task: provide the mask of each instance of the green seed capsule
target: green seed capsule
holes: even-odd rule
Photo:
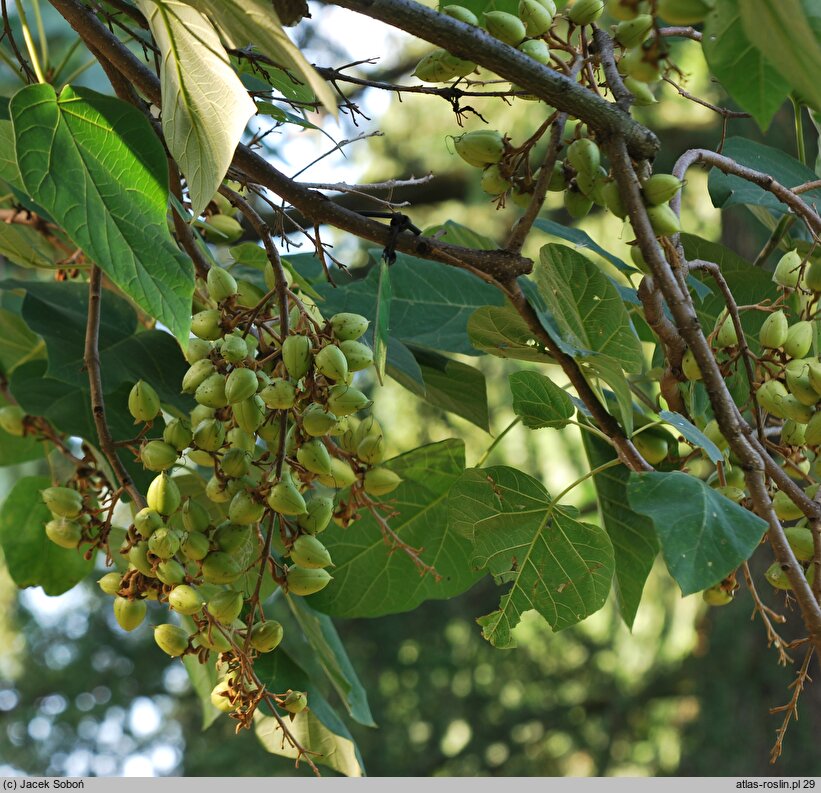
[[[147,542],[139,542],[128,551],[127,557],[130,564],[142,574],[147,577],[152,578],[157,577],[152,564],[148,557],[148,546]]]
[[[799,446],[804,446],[807,425],[798,423],[791,420],[786,420],[781,429],[781,442],[784,445]]]
[[[402,481],[401,477],[392,471],[388,469],[380,467],[370,469],[365,475],[364,480],[364,487],[366,492],[371,495],[378,496],[385,495],[396,489]]]
[[[658,101],[652,91],[647,84],[628,75],[624,80],[625,87],[630,91],[634,98],[634,105],[638,107],[649,106],[657,103]]]
[[[675,196],[682,187],[683,182],[676,177],[670,174],[654,174],[643,184],[642,189],[643,196],[646,203],[651,206],[656,206],[665,204]]]
[[[772,414],[778,417],[783,417],[783,404],[789,395],[786,388],[780,381],[774,380],[770,380],[763,383],[758,389],[756,393],[756,400],[763,409]]]
[[[290,557],[294,564],[304,568],[313,569],[320,569],[329,566],[333,564],[330,554],[325,547],[317,538],[310,534],[297,536],[290,551]]]
[[[181,515],[183,525],[188,532],[205,532],[209,527],[211,522],[209,514],[205,507],[189,497],[182,506]]]
[[[116,620],[120,627],[129,632],[134,630],[143,622],[146,612],[146,604],[144,600],[130,600],[120,597],[116,597],[113,604],[113,609]]]
[[[67,518],[75,518],[81,514],[83,507],[83,502],[81,494],[73,489],[65,487],[49,487],[39,492],[42,499],[47,508],[55,515]]]
[[[181,540],[180,536],[173,529],[161,528],[155,531],[148,540],[148,547],[150,551],[161,559],[166,560],[174,556],[179,549]]]
[[[227,553],[220,551],[213,551],[206,556],[202,563],[202,572],[204,581],[213,584],[231,584],[239,578],[242,572],[242,569],[239,563]]]
[[[286,695],[282,703],[282,707],[287,711],[295,714],[303,711],[307,706],[307,695],[305,692],[289,690]]]
[[[227,451],[220,460],[220,467],[224,474],[231,478],[239,478],[245,476],[250,469],[251,462],[251,458],[249,454],[243,450],[234,448]]]
[[[228,402],[225,392],[226,381],[223,375],[215,372],[206,378],[196,389],[194,395],[195,400],[201,405],[211,408],[218,409],[227,406]]]
[[[23,437],[25,431],[24,420],[26,414],[18,405],[7,405],[0,408],[0,428],[12,436]]]
[[[619,62],[618,67],[620,72],[642,83],[653,83],[661,79],[661,69],[655,52],[647,51],[640,46],[626,50]]]
[[[737,504],[742,502],[746,496],[746,494],[744,490],[736,486],[731,485],[727,485],[716,488],[716,491],[725,497]]]
[[[194,393],[201,384],[216,371],[210,359],[206,358],[195,362],[187,371],[183,377],[182,382],[182,389],[183,393]]]
[[[197,635],[197,639],[200,645],[217,652],[221,653],[228,652],[231,648],[231,642],[228,637],[223,634],[222,631],[215,627],[209,630],[207,629],[202,631]]]
[[[225,590],[218,593],[208,600],[206,605],[209,613],[216,619],[223,624],[230,625],[241,613],[244,602],[243,593],[233,590]]]
[[[168,596],[169,605],[171,609],[181,614],[188,616],[192,615],[200,611],[204,602],[202,597],[195,588],[187,585],[181,585],[174,588]]]
[[[334,426],[337,420],[337,415],[316,404],[311,404],[304,411],[302,417],[302,426],[304,431],[311,436],[321,436],[327,434]],[[348,386],[342,386],[344,389]]]
[[[774,562],[767,570],[765,573],[766,580],[775,588],[783,590],[791,590],[792,586],[788,578],[786,573],[778,562]]]
[[[181,551],[186,558],[193,561],[199,561],[203,559],[208,555],[210,547],[210,542],[206,534],[196,532],[188,534],[181,544]]]
[[[701,380],[703,375],[692,351],[688,349],[685,353],[682,359],[682,371],[687,380],[692,381],[696,381]]]
[[[525,25],[526,35],[535,38],[543,35],[549,30],[552,24],[553,20],[552,16],[545,7],[535,0],[520,0],[518,7],[518,15],[520,19]]]
[[[154,627],[154,638],[156,643],[162,651],[172,657],[177,657],[183,655],[188,646],[188,633],[182,628],[176,625],[170,624],[162,624]]]
[[[702,592],[702,596],[705,603],[712,606],[721,606],[726,605],[733,601],[733,594],[723,589],[719,586],[714,586]]]
[[[180,492],[175,482],[165,473],[162,473],[154,479],[149,486],[146,497],[147,506],[165,516],[170,515],[179,508],[181,500]]]
[[[304,568],[297,566],[291,566],[286,573],[286,586],[288,593],[303,596],[313,594],[325,588],[332,579],[329,573],[323,569],[314,569]]]
[[[566,159],[577,172],[584,172],[591,176],[597,173],[600,163],[600,151],[595,142],[588,138],[582,138],[572,142],[568,148]]]
[[[328,403],[328,407],[335,416],[345,416],[350,415],[368,407],[374,403],[367,396],[357,389],[347,385],[336,385],[329,390]]]
[[[208,341],[213,341],[218,339],[222,336],[221,319],[220,311],[216,309],[207,309],[197,313],[192,317],[191,324],[192,333],[200,339]]]
[[[474,132],[470,132],[454,138],[454,147],[458,155],[467,163],[475,167],[483,167],[489,164],[498,163],[502,158],[504,151],[504,137],[496,130],[480,130]]]
[[[500,11],[490,11],[483,14],[486,28],[490,34],[507,44],[515,46],[521,42],[526,36],[526,30],[525,25],[522,20],[512,14]]]
[[[781,414],[779,417],[786,419],[790,419],[798,423],[807,424],[811,419],[813,415],[813,407],[805,405],[795,398],[792,394],[788,394],[781,403]]]
[[[799,282],[802,259],[797,250],[793,249],[782,256],[778,263],[772,276],[772,280],[781,286],[789,288],[796,288]]]
[[[214,346],[208,341],[194,337],[188,339],[187,348],[185,354],[186,361],[191,365],[209,356]]]
[[[348,370],[347,361],[344,354],[340,348],[334,345],[329,345],[322,348],[315,357],[315,367],[320,373],[328,379],[335,381],[344,381],[348,375]]]
[[[818,400],[818,395],[812,383],[810,375],[812,359],[794,359],[785,366],[785,377],[788,390],[794,396],[803,404],[810,406],[815,405]]]
[[[384,459],[385,447],[383,436],[366,436],[358,445],[356,451],[357,457],[362,461],[369,464],[378,464]]]
[[[602,195],[606,207],[611,213],[622,219],[626,218],[627,214],[627,209],[623,202],[618,184],[614,181],[609,181],[602,188]]]
[[[328,475],[318,475],[319,482],[329,488],[342,489],[351,485],[356,481],[356,475],[348,463],[333,456],[331,459],[331,473]]]
[[[518,46],[519,50],[530,57],[538,63],[542,65],[547,65],[550,61],[550,51],[546,42],[540,38],[527,40]],[[534,0],[528,0],[529,3],[536,4]]]
[[[212,705],[222,712],[228,713],[234,710],[234,706],[231,702],[230,696],[229,685],[227,681],[220,681],[213,689],[210,695],[210,701]],[[230,647],[230,643],[225,649],[226,650]]]
[[[203,230],[206,240],[215,244],[228,244],[236,241],[241,238],[243,231],[241,224],[234,218],[226,214],[216,214],[211,216],[207,219]]]
[[[668,236],[681,232],[681,226],[680,219],[670,207],[667,203],[656,206],[651,206],[646,208],[647,215],[653,229],[657,236]]]
[[[804,285],[806,289],[816,293],[821,292],[821,260],[812,260],[806,268],[804,275]]]
[[[765,348],[776,349],[782,347],[787,339],[789,330],[789,326],[787,318],[783,311],[779,310],[769,315],[763,323],[759,333],[759,339],[761,346]]]
[[[303,444],[297,450],[297,459],[301,465],[311,472],[319,474],[329,475],[331,471],[331,459],[328,451],[323,441],[316,439]]]
[[[785,492],[779,491],[774,494],[772,501],[773,503],[773,508],[777,516],[781,520],[794,520],[802,517],[804,512],[795,504],[791,500]]]
[[[281,378],[275,378],[270,384],[263,388],[259,395],[267,407],[273,410],[279,410],[290,409],[294,405],[296,397],[296,390],[293,384],[286,380]]]
[[[200,422],[194,430],[193,437],[193,444],[199,449],[210,452],[214,452],[221,448],[224,443],[226,434],[225,425],[217,419],[211,418]]]
[[[802,527],[787,527],[784,531],[789,544],[798,560],[806,562],[812,560],[814,556],[814,549],[813,534],[810,529]]]
[[[416,66],[413,75],[424,82],[446,82],[458,77],[466,76],[475,70],[476,66],[474,62],[463,60],[442,49],[439,49],[425,55]]]
[[[164,428],[163,437],[163,441],[171,446],[179,452],[182,451],[190,445],[193,435],[190,425],[182,419],[176,418],[169,421]]]
[[[236,423],[241,430],[251,435],[261,427],[266,418],[264,402],[259,395],[253,394],[250,398],[232,405],[232,410]]]
[[[319,496],[315,496],[306,502],[306,512],[297,518],[298,525],[305,531],[311,534],[315,534],[320,533],[326,529],[332,517],[334,508],[333,502],[330,498]]]
[[[265,653],[273,651],[281,643],[284,633],[282,625],[279,622],[272,620],[264,622],[258,622],[253,626],[250,637],[250,643],[257,651]]]
[[[151,421],[159,415],[160,411],[160,403],[159,398],[155,390],[148,384],[140,380],[131,389],[128,399],[128,408],[136,423]]]
[[[239,449],[253,456],[256,448],[255,440],[252,434],[247,432],[240,428],[234,428],[228,432],[226,439],[229,446],[233,449]]]
[[[608,13],[615,18],[619,20],[626,20],[634,18],[638,15],[638,7],[640,0],[611,0],[608,4]]]
[[[732,320],[725,311],[717,319],[715,328],[716,332],[714,339],[715,348],[722,349],[738,345],[738,338],[735,326]]]
[[[669,452],[668,441],[660,436],[654,435],[647,431],[640,434],[635,435],[632,439],[635,446],[644,459],[652,465],[656,465],[666,459]]]
[[[622,47],[631,48],[641,45],[648,37],[652,31],[653,23],[653,17],[648,14],[641,14],[632,19],[620,22],[616,27],[614,38]]]
[[[805,432],[805,442],[807,445],[817,447],[821,445],[821,411],[815,412],[807,424]]]
[[[792,358],[801,359],[808,354],[812,346],[814,331],[813,322],[807,321],[800,321],[789,327],[787,336],[782,346],[786,354]]]
[[[172,467],[178,458],[178,453],[176,449],[169,444],[162,441],[155,440],[145,443],[140,452],[140,459],[144,467],[149,470],[157,472],[164,471]]]
[[[182,584],[185,580],[185,569],[182,564],[175,559],[170,559],[159,563],[157,567],[157,578],[163,583],[170,586],[174,586]]]
[[[215,302],[219,303],[237,294],[237,283],[233,276],[226,270],[220,267],[212,266],[209,270],[207,275],[206,282],[209,295]]]
[[[101,577],[98,581],[98,585],[103,592],[108,595],[117,595],[121,587],[122,577],[119,573],[111,572]]]
[[[329,320],[335,338],[340,341],[353,341],[360,338],[367,330],[369,322],[366,318],[360,315],[352,313],[338,313]]]
[[[224,339],[220,348],[220,355],[226,361],[232,364],[238,364],[243,362],[249,355],[248,345],[242,337],[235,335],[230,335]]]
[[[68,549],[76,549],[82,538],[82,528],[80,524],[73,520],[62,517],[58,517],[46,523],[45,530],[48,539],[60,547]]]
[[[287,476],[273,486],[268,495],[267,500],[268,506],[274,511],[284,515],[300,515],[307,512],[305,500],[291,480],[289,476]]]
[[[238,524],[255,524],[261,519],[265,511],[265,506],[255,500],[250,494],[243,490],[235,494],[230,503],[228,513],[229,520]]]
[[[586,216],[592,207],[593,203],[591,199],[586,196],[579,190],[571,187],[564,194],[563,201],[565,209],[572,218],[576,219],[580,219]]]
[[[667,22],[674,25],[692,25],[703,21],[711,10],[714,3],[710,0],[658,0],[657,7],[658,15]]]
[[[225,386],[225,394],[229,404],[233,404],[246,400],[256,393],[258,385],[258,381],[253,370],[245,368],[239,368],[233,370],[226,379]]]
[[[440,9],[441,12],[458,20],[466,24],[477,26],[479,25],[478,17],[469,9],[463,6],[455,5],[449,5]]]
[[[604,0],[576,0],[567,12],[570,21],[579,26],[591,24],[597,20],[602,15],[604,7]]]
[[[349,372],[356,372],[369,368],[373,363],[373,352],[368,346],[360,342],[353,340],[348,340],[340,342],[340,348],[346,360]]]
[[[286,338],[282,345],[282,358],[289,375],[293,380],[298,381],[307,374],[310,368],[312,355],[312,344],[309,337],[301,335],[293,335]]]

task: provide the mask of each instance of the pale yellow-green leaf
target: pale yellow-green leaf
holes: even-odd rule
[[[194,216],[200,214],[216,192],[226,173],[247,122],[257,109],[232,67],[216,30],[206,16],[190,5],[179,0],[137,0],[137,4],[149,22],[153,36],[161,51],[162,115],[163,132],[170,151],[187,180]]]
[[[187,0],[190,4],[209,16],[214,22],[229,47],[240,49],[252,44],[258,51],[297,76],[303,78],[329,112],[336,114],[336,104],[332,90],[307,61],[285,32],[269,0]]]
[[[325,765],[348,777],[362,777],[363,772],[356,755],[355,744],[348,738],[336,734],[329,729],[308,709],[294,716],[293,721],[285,720],[290,732],[301,745],[310,751],[314,762]],[[264,716],[257,712],[255,720],[255,729],[257,736],[265,748],[273,754],[293,759],[297,759],[297,752],[283,737],[282,729],[272,716]]]

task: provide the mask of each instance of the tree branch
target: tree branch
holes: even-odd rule
[[[97,433],[100,450],[111,467],[117,479],[129,495],[138,509],[145,507],[145,501],[118,457],[113,439],[107,423],[100,369],[100,362],[98,345],[99,337],[101,306],[101,270],[96,265],[92,265],[89,283],[89,301],[84,354],[84,366],[88,374],[92,412]]]

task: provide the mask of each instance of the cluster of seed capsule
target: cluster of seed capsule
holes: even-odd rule
[[[127,559],[127,571],[104,574],[98,585],[113,598],[114,617],[123,629],[133,631],[145,620],[148,600],[160,601],[190,620],[187,627],[169,622],[154,627],[155,642],[171,657],[195,653],[204,663],[210,650],[219,653],[223,676],[211,699],[221,710],[251,713],[257,693],[235,650],[242,647],[245,658],[274,650],[284,638],[281,624],[265,617],[258,603],[250,601],[265,550],[265,529],[273,533],[269,543],[277,554],[266,564],[267,574],[290,595],[305,596],[321,591],[331,580],[332,557],[317,536],[333,521],[343,527],[356,517],[356,506],[391,493],[402,481],[393,471],[379,465],[386,453],[383,432],[375,418],[355,415],[371,406],[371,400],[353,384],[356,373],[373,366],[373,351],[361,340],[369,321],[358,314],[339,313],[326,320],[307,296],[293,297],[287,324],[265,299],[251,311],[237,305],[238,284],[229,271],[213,266],[206,279],[207,306],[192,317],[192,333],[185,354],[189,367],[182,379],[182,392],[191,395],[197,404],[187,417],[166,418],[161,438],[142,441],[138,454],[143,467],[157,473],[146,492],[146,506],[137,512],[120,551]],[[49,538],[63,547],[77,548],[83,537],[84,495],[69,486],[43,490],[43,499],[55,516],[46,529]],[[129,392],[128,409],[145,435],[162,413],[159,396],[149,383],[139,380]],[[207,470],[203,498],[184,497],[174,472],[195,467]],[[277,701],[294,714],[306,706],[304,692],[285,692]],[[350,501],[335,503],[338,491],[350,488]]]

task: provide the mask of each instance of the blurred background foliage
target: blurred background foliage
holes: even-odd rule
[[[698,596],[685,599],[660,565],[649,579],[633,632],[629,634],[611,604],[579,626],[554,635],[539,618],[525,619],[517,631],[518,649],[498,652],[482,639],[474,618],[495,608],[500,592],[487,578],[459,598],[426,604],[414,612],[371,620],[340,620],[337,625],[367,690],[378,729],[352,727],[370,775],[810,775],[818,771],[816,735],[821,727],[821,689],[816,685],[802,696],[799,720],[791,726],[781,760],[773,768],[767,758],[782,717],[767,710],[788,701],[793,671],[778,666],[744,589],[729,607],[707,611]],[[233,735],[233,723],[223,718],[202,733],[200,708],[181,664],[161,654],[147,629],[127,636],[114,625],[109,605],[92,580],[58,599],[31,590],[20,593],[0,568],[0,773],[88,775],[155,774],[262,776],[309,773],[265,752],[251,733]],[[384,134],[345,148],[348,159],[326,158],[350,181],[436,173],[436,180],[416,194],[410,214],[420,228],[453,219],[500,241],[519,210],[512,206],[497,211],[479,188],[480,173],[454,156],[445,135],[461,132],[450,106],[440,99],[407,94],[401,98],[368,89],[356,99],[370,119],[327,127],[337,139],[380,129]],[[470,466],[512,419],[506,375],[525,365],[492,359],[477,362],[487,377],[492,435],[420,401],[391,381],[377,392],[376,410],[396,453],[446,437],[464,437]],[[369,75],[404,83],[426,47],[397,33],[368,35],[372,27],[338,9],[320,9],[294,33],[318,64],[379,56]],[[584,472],[583,454],[576,430],[531,432],[518,426],[493,450],[489,463],[514,465],[540,478],[555,493]],[[679,153],[693,146],[716,147],[723,136],[718,115],[679,96],[672,86],[663,84],[659,104],[636,112],[664,141],[656,169],[668,172]],[[763,231],[741,207],[719,216],[706,193],[706,174],[693,169],[684,196],[684,224],[688,231],[722,241],[752,259],[763,241]],[[285,129],[264,139],[270,155],[294,171],[331,147],[319,132]],[[545,116],[535,102],[472,102],[493,127],[522,141]],[[709,81],[699,45],[685,40],[673,46],[685,89],[716,104],[728,102],[720,87]],[[611,214],[594,212],[579,225],[608,250],[627,259],[629,234]],[[764,136],[748,121],[731,121],[731,134],[752,137],[793,153],[795,147],[791,109],[784,107]],[[328,230],[339,257],[354,267],[367,259],[357,242]],[[44,19],[53,50],[64,53],[74,42],[69,30],[50,13]],[[80,50],[68,61],[79,82],[106,90],[99,67],[87,69]],[[596,521],[595,494],[587,482],[568,496],[590,520]],[[0,500],[19,475],[44,472],[35,464],[0,470]],[[546,215],[569,224],[558,194],[549,194]],[[537,231],[525,252],[531,256],[550,238]],[[0,94],[16,88],[8,70],[0,71]],[[347,19],[351,36],[327,39]],[[768,564],[765,551],[752,564],[759,577]],[[482,127],[479,117],[467,115],[465,129]],[[322,178],[322,168],[315,167],[304,178]]]

